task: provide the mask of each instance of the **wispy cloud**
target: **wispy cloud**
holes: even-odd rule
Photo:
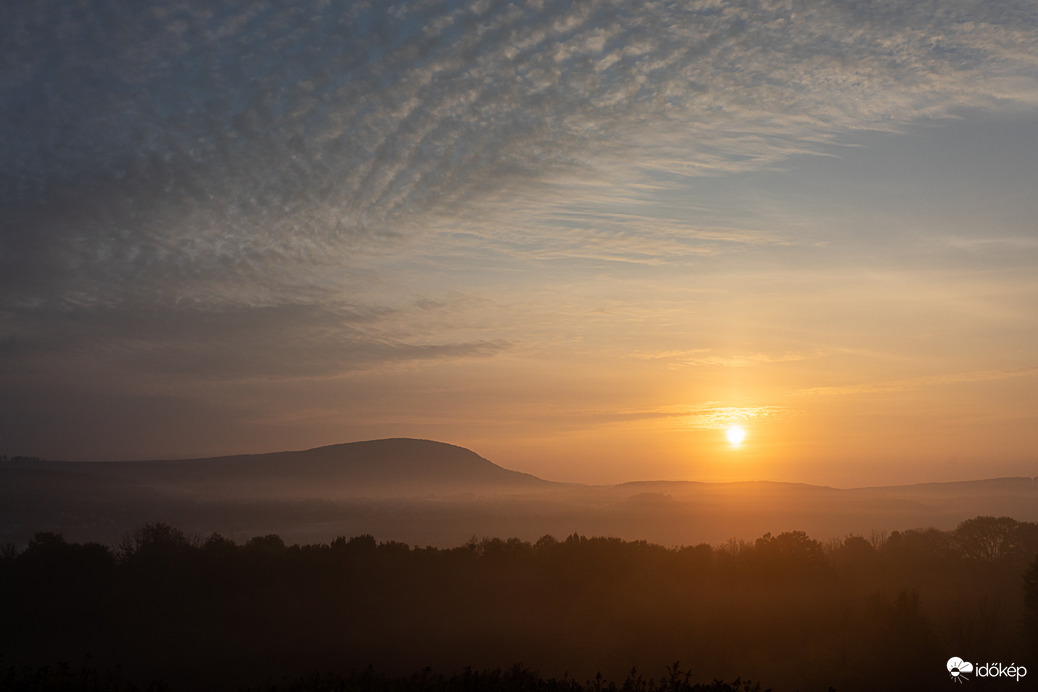
[[[754,422],[788,415],[792,413],[788,408],[771,405],[743,406],[725,406],[720,402],[705,402],[699,405],[688,407],[670,407],[664,411],[669,415],[676,416],[683,425],[691,428],[712,429],[723,429],[735,424],[749,424]]]
[[[0,89],[4,277],[6,295],[79,292],[119,300],[126,291],[191,291],[199,281],[293,281],[303,266],[325,262],[348,263],[362,247],[415,233],[444,216],[465,222],[470,205],[534,182],[548,182],[560,171],[601,170],[623,160],[626,183],[648,182],[647,171],[694,175],[759,167],[853,128],[893,128],[922,114],[1007,99],[1034,102],[1035,12],[1031,3],[974,3],[918,8],[899,3],[714,2],[670,5],[631,2],[517,3],[293,3],[290,7],[241,2],[92,5],[73,10],[54,1],[5,3],[0,22],[4,77]],[[612,193],[616,180],[584,190],[591,203]],[[558,219],[558,204],[548,204],[539,214]],[[75,279],[39,279],[72,272]]]
[[[825,352],[818,350],[808,352],[756,353],[726,354],[718,353],[711,349],[693,349],[691,350],[676,350],[652,352],[637,352],[631,355],[638,359],[667,361],[684,366],[714,366],[736,368],[750,367],[775,363],[795,362],[823,357]]]
[[[1034,376],[1038,373],[1038,366],[1003,370],[989,370],[949,373],[838,385],[806,388],[793,393],[793,395],[802,397],[883,393],[907,391],[948,384],[991,381]]]
[[[0,374],[38,381],[50,377],[76,378],[97,370],[114,377],[173,382],[179,378],[213,380],[260,378],[268,380],[315,376],[326,376],[395,366],[403,363],[492,356],[511,347],[505,339],[474,336],[453,338],[423,329],[421,323],[401,332],[395,310],[358,306],[295,304],[164,308],[147,303],[134,306],[36,309],[0,314],[0,359]],[[450,312],[456,304],[428,307],[439,316]]]
[[[543,405],[535,412],[529,412],[526,417],[530,420],[540,422],[550,421],[582,429],[632,424],[643,430],[647,424],[659,424],[680,429],[698,429],[711,430],[724,429],[736,424],[747,424],[768,419],[772,420],[794,414],[790,408],[774,405],[726,406],[719,402],[713,401],[689,405],[685,404],[646,408],[639,408],[618,410],[614,407],[590,408],[566,408],[545,412]]]

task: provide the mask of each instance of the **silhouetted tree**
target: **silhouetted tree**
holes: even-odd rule
[[[935,529],[922,530],[893,531],[879,549],[879,555],[887,568],[910,569],[920,572],[936,572],[946,569],[949,564],[961,560],[961,553],[955,550],[952,537],[949,533]]]
[[[141,527],[120,542],[118,553],[121,561],[133,563],[152,562],[173,563],[178,558],[186,555],[192,544],[183,532],[165,523],[150,523]]]
[[[750,560],[759,567],[766,570],[765,575],[801,575],[818,573],[825,567],[825,555],[821,544],[802,531],[791,531],[772,536],[770,532],[758,538],[754,544]]]
[[[834,566],[846,572],[860,573],[864,570],[870,570],[875,565],[877,557],[877,550],[870,541],[859,535],[850,535],[837,547],[832,551],[831,556]]]
[[[376,539],[371,534],[364,534],[359,536],[353,537],[348,540],[342,537],[338,538],[333,542],[332,547],[337,550],[344,550],[362,554],[373,554],[377,549],[378,545]]]
[[[1014,539],[1019,523],[1010,517],[979,516],[962,522],[954,531],[954,541],[964,557],[987,561],[994,561],[1004,557],[1015,549]]]
[[[245,547],[247,550],[270,556],[280,555],[286,550],[286,546],[283,540],[279,535],[272,534],[254,537],[247,541]]]

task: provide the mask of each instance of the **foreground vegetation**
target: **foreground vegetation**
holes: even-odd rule
[[[606,680],[599,674],[594,679],[581,682],[569,677],[544,679],[536,672],[517,665],[505,671],[499,669],[480,671],[469,669],[448,675],[435,673],[429,669],[403,677],[394,677],[374,671],[372,667],[343,674],[315,673],[292,680],[268,681],[257,688],[266,692],[761,692],[761,685],[738,679],[731,683],[716,680],[708,683],[692,682],[692,671],[683,671],[677,661],[660,678],[645,678],[633,670],[621,684]],[[56,690],[104,690],[108,692],[139,692],[143,689],[158,692],[170,689],[164,682],[154,681],[145,689],[129,681],[118,671],[101,671],[87,666],[75,671],[66,662],[58,665],[35,668],[28,666],[13,666],[0,671],[0,688],[8,692],[38,692]]]
[[[1034,664],[1038,630],[1038,524],[981,516],[950,531],[909,531],[821,544],[801,532],[767,534],[751,543],[675,548],[604,538],[483,539],[452,549],[418,548],[362,536],[321,545],[289,546],[273,534],[238,544],[218,535],[194,539],[165,524],[145,525],[114,549],[100,544],[71,544],[56,534],[39,534],[22,551],[8,545],[0,558],[0,677],[3,689],[145,689],[156,679],[175,689],[380,690],[554,690],[601,692],[615,680],[623,692],[757,689],[743,682],[696,685],[701,681],[751,679],[777,689],[874,689],[879,677],[884,689],[929,689],[948,681],[943,664],[949,657]]]

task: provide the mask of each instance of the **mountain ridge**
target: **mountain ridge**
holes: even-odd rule
[[[934,491],[983,488],[993,490],[1032,485],[1038,490],[1038,477],[1018,476],[841,488],[825,485],[792,481],[751,480],[743,481],[710,481],[657,479],[628,481],[615,484],[593,484],[553,481],[503,467],[460,445],[422,438],[395,437],[331,444],[304,449],[201,457],[113,461],[101,460],[71,461],[18,457],[0,462],[0,468],[61,469],[78,473],[133,478],[141,472],[146,478],[150,472],[177,471],[196,473],[204,465],[212,469],[238,472],[251,471],[333,471],[347,468],[371,478],[375,469],[371,464],[376,461],[385,470],[411,474],[409,480],[465,480],[462,474],[469,473],[468,480],[512,481],[575,488],[643,489],[647,487],[694,488],[709,487],[746,487],[797,488],[847,492],[872,493]],[[441,464],[436,467],[415,462],[414,455]],[[289,467],[293,460],[305,461],[309,466]]]
[[[553,482],[499,466],[466,448],[430,440],[391,438],[317,447],[300,451],[152,461],[70,462],[23,459],[0,462],[0,541],[26,542],[38,531],[61,532],[74,539],[118,542],[123,534],[147,522],[164,521],[207,536],[214,532],[239,538],[276,533],[295,541],[327,541],[338,536],[370,535],[424,545],[460,545],[473,536],[518,537],[533,541],[544,535],[602,535],[674,545],[753,539],[764,533],[803,530],[820,539],[926,527],[950,530],[966,519],[982,515],[1011,516],[1020,521],[1038,521],[1038,484],[1026,477],[848,489],[770,481],[715,483],[696,481],[637,481],[609,486]]]
[[[57,461],[39,460],[6,462],[7,468],[33,469],[130,481],[146,486],[171,487],[203,494],[222,493],[232,496],[270,492],[272,497],[339,497],[354,494],[374,493],[380,495],[396,491],[406,494],[431,489],[446,492],[452,488],[464,493],[479,489],[535,488],[550,483],[532,475],[503,468],[463,447],[437,441],[408,438],[388,438],[322,446],[303,450],[181,459],[134,461]]]

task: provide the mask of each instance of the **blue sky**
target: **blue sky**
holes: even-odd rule
[[[757,477],[848,485],[1035,473],[1038,405],[1035,390],[1038,124],[1038,10],[1030,2],[295,2],[14,2],[0,9],[0,375],[3,451],[59,458],[148,458],[291,449],[384,436],[431,437],[467,446],[503,465],[551,478],[603,482],[661,477],[712,480]],[[737,421],[749,430],[740,450],[728,447],[722,429]]]

